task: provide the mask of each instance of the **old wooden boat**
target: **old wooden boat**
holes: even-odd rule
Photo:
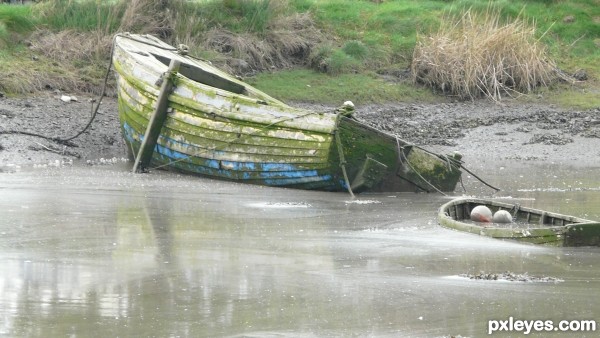
[[[379,130],[370,127],[346,115],[346,111],[319,112],[291,107],[216,68],[209,63],[187,55],[182,48],[175,48],[150,35],[120,34],[115,37],[112,61],[117,77],[119,115],[123,136],[133,156],[142,169],[159,167],[218,179],[265,185],[331,191],[434,191],[453,191],[461,174],[459,156],[445,156],[432,153]],[[155,113],[163,116],[156,127]],[[172,88],[165,89],[166,80],[172,84]]]
[[[458,198],[446,203],[439,209],[438,218],[440,225],[449,228],[500,239],[507,239],[533,243],[560,246],[600,246],[600,223],[576,217],[520,206],[519,204],[479,198]],[[470,220],[471,210],[480,205],[486,206],[494,213],[500,210],[505,210],[512,214],[513,222],[506,224],[474,222]]]

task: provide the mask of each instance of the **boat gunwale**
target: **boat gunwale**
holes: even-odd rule
[[[164,131],[162,136],[175,142],[207,151],[214,151],[229,152],[239,154],[272,156],[283,157],[287,156],[309,158],[313,159],[327,157],[318,153],[329,152],[330,143],[324,142],[318,142],[315,147],[301,146],[297,147],[262,144],[255,141],[252,143],[236,142],[241,138],[251,139],[251,137],[256,138],[270,139],[279,140],[275,138],[263,137],[259,135],[254,135],[242,134],[242,137],[238,137],[233,138],[229,141],[216,139],[194,134],[169,126],[163,126]],[[135,117],[129,114],[125,113],[124,121],[133,128],[138,134],[142,135],[144,134],[139,130],[143,130],[144,125],[137,120],[142,117]],[[213,148],[205,146],[195,142],[183,142],[174,136],[183,136],[186,139],[203,139],[213,144],[219,144],[219,146]],[[281,153],[267,151],[268,149],[277,150],[281,150]],[[296,151],[305,154],[291,154]],[[248,151],[254,147],[255,151]],[[228,134],[235,135],[233,133]],[[313,153],[308,152],[313,151]]]

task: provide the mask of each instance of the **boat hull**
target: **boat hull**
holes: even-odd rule
[[[318,112],[290,107],[200,60],[177,54],[174,48],[153,37],[133,35],[116,36],[113,61],[117,76],[118,102],[122,133],[132,156],[138,155],[160,95],[159,87],[170,60],[177,59],[183,64],[174,81],[174,89],[168,95],[166,118],[161,128],[147,169],[160,168],[218,179],[261,185],[332,191],[414,191],[453,190],[460,177],[460,163],[455,159],[432,154],[395,137],[369,127],[338,112]]]
[[[439,209],[438,216],[439,224],[445,227],[457,230],[499,239],[505,239],[538,244],[557,246],[600,246],[600,223],[567,215],[559,214],[536,209],[523,207],[519,205],[487,199],[473,198],[459,198],[446,203]],[[487,207],[494,213],[500,210],[507,210],[512,214],[514,223],[506,224],[485,223],[470,221],[470,212],[478,205],[483,205]]]

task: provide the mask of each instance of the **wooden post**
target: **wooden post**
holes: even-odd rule
[[[172,59],[169,65],[167,72],[163,74],[161,87],[159,93],[155,109],[150,119],[140,148],[137,155],[133,168],[133,172],[143,172],[150,163],[155,146],[161,130],[167,115],[168,98],[171,93],[173,86],[173,78],[178,71],[180,66],[180,61]]]

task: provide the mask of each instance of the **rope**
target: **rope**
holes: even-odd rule
[[[485,185],[496,191],[500,191],[501,189],[495,187],[488,183],[484,180],[479,177],[467,168],[464,165],[462,161],[459,161],[453,158],[446,155],[443,155],[437,154],[417,145],[412,145],[415,147],[439,158],[446,161],[450,164],[454,165],[458,168],[463,169]],[[398,138],[397,134],[395,137]]]
[[[341,139],[337,130],[335,133],[336,144],[337,142],[338,153],[340,164],[347,189],[350,194],[353,199],[355,196],[352,190],[347,174],[345,165],[346,163],[341,140]]]
[[[459,167],[463,169],[470,174],[482,183],[487,186],[496,191],[496,192],[502,190],[500,189],[495,187],[486,182],[471,171],[462,165]]]

